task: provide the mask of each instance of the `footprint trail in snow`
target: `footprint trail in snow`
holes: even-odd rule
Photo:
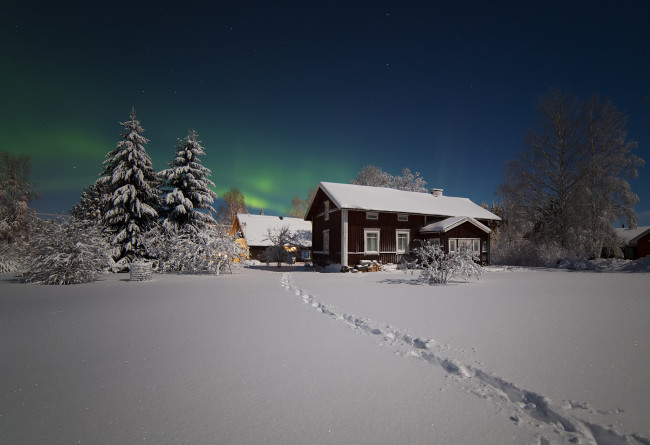
[[[334,306],[320,302],[307,291],[296,286],[290,273],[284,273],[281,279],[282,286],[289,292],[317,311],[348,327],[366,335],[373,337],[378,344],[391,348],[396,354],[421,360],[432,365],[465,387],[467,391],[482,398],[491,400],[509,412],[509,419],[519,425],[526,425],[537,430],[538,444],[569,443],[596,445],[606,444],[611,445],[650,445],[650,438],[635,433],[627,434],[620,433],[611,427],[579,419],[569,411],[575,409],[581,409],[602,414],[617,413],[592,410],[587,404],[570,400],[562,406],[555,405],[549,398],[520,387],[475,365],[471,365],[444,355],[450,348],[439,344],[433,339],[423,339],[409,335],[405,330],[395,328],[388,324],[341,312]]]

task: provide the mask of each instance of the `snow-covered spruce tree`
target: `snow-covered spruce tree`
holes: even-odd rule
[[[65,222],[57,221],[39,220],[24,251],[26,271],[23,276],[23,281],[31,283],[65,285],[89,282],[100,279],[112,261],[110,257],[110,248],[103,236],[99,225],[95,222],[72,218]]]
[[[122,123],[124,130],[121,141],[117,144],[116,148],[107,154],[102,174],[98,182],[98,186],[105,186],[107,200],[103,215],[104,226],[111,235],[111,245],[115,247],[113,255],[116,261],[120,260],[130,262],[135,258],[149,256],[144,248],[143,234],[153,226],[158,216],[160,193],[158,187],[158,178],[153,168],[151,159],[144,148],[148,140],[141,135],[144,131],[133,109],[129,121]]]
[[[480,265],[475,261],[478,259],[471,251],[465,250],[454,253],[445,253],[439,243],[435,243],[430,240],[426,240],[413,250],[417,259],[417,263],[421,269],[419,280],[427,284],[446,284],[450,279],[456,277],[468,282],[473,277],[478,278],[482,270]]]
[[[91,185],[84,188],[81,196],[78,202],[69,211],[70,215],[80,220],[96,221],[101,220],[103,204],[105,201],[105,192],[106,186],[99,183],[100,182],[96,182]]]
[[[217,194],[209,188],[215,184],[209,179],[212,171],[201,164],[200,156],[205,154],[195,130],[190,130],[184,140],[180,141],[176,149],[176,156],[167,169],[159,173],[164,188],[169,190],[164,197],[164,205],[167,209],[163,227],[167,230],[174,232],[180,230],[197,232],[203,230],[207,225],[216,223],[211,213],[215,212],[211,204],[217,199]]]

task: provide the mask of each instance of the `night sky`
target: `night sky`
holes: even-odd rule
[[[618,2],[437,2],[269,2],[228,1],[66,2],[9,0],[0,14],[1,79],[0,86],[0,150],[32,155],[33,177],[43,198],[32,204],[38,211],[63,213],[76,203],[83,188],[96,180],[106,153],[114,148],[133,105],[150,141],[146,148],[159,172],[172,160],[177,140],[196,128],[205,149],[204,164],[212,170],[217,193],[237,186],[251,206],[264,209],[266,214],[282,214],[295,193],[302,196],[320,181],[347,182],[367,163],[398,175],[403,167],[420,172],[430,187],[443,188],[448,196],[465,196],[477,203],[494,201],[505,163],[523,150],[526,131],[534,126],[536,101],[553,86],[587,99],[592,93],[612,102],[627,115],[629,136],[640,143],[636,154],[650,161],[650,2]],[[636,208],[641,224],[650,225],[650,164],[631,185],[641,199]]]

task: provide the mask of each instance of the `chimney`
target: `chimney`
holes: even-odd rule
[[[435,197],[441,197],[443,194],[443,189],[436,188],[432,188],[434,189],[431,189],[431,194]]]

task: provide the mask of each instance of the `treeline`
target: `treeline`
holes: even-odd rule
[[[123,133],[115,148],[107,154],[98,181],[85,188],[79,201],[70,211],[71,219],[67,221],[45,221],[36,219],[27,204],[35,197],[29,177],[29,158],[3,155],[1,225],[3,269],[23,267],[25,281],[53,284],[68,284],[90,281],[97,278],[99,273],[108,268],[119,270],[138,260],[150,260],[160,271],[199,272],[203,271],[218,272],[223,268],[232,266],[234,260],[242,254],[241,249],[216,221],[213,204],[218,195],[212,190],[211,171],[202,165],[201,158],[205,153],[196,131],[192,130],[177,145],[174,158],[163,171],[156,172],[144,146],[149,142],[142,134],[144,130],[132,109],[130,120],[122,123]],[[243,203],[243,197],[232,191],[232,200]]]

